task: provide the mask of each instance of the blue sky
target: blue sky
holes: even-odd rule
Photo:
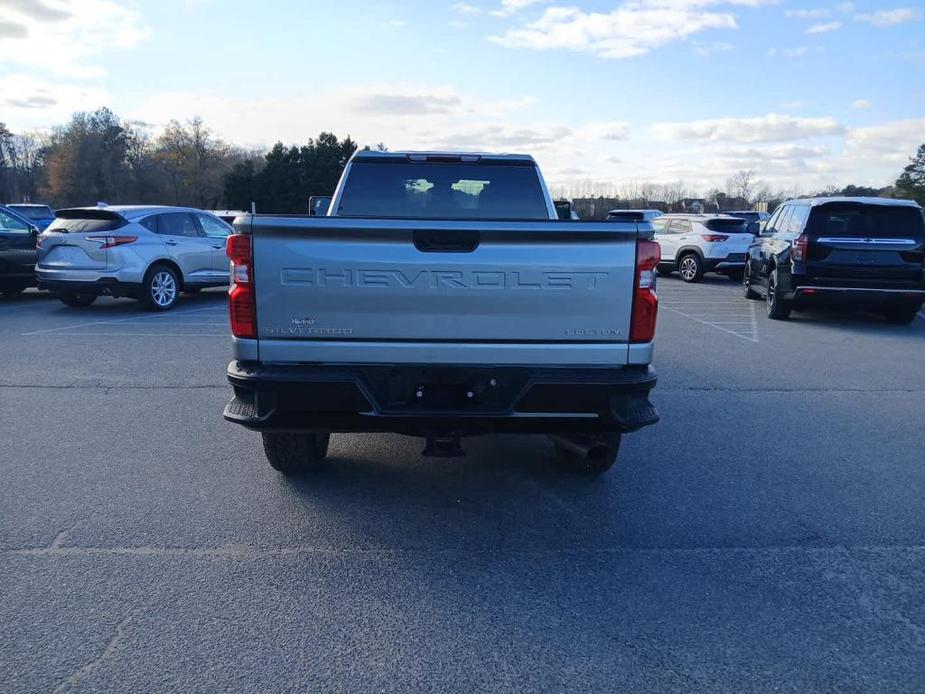
[[[109,105],[121,116],[146,122],[155,131],[170,119],[201,115],[218,135],[247,146],[302,141],[325,129],[369,143],[384,142],[391,148],[456,148],[530,152],[537,156],[552,183],[574,185],[600,180],[619,185],[683,180],[693,192],[720,183],[737,170],[752,169],[766,184],[795,192],[848,183],[889,184],[925,137],[925,7],[920,0],[859,0],[853,3],[752,0],[657,0],[603,1],[483,0],[417,3],[178,0],[1,0],[0,5],[0,119],[14,129],[43,129],[64,121],[73,110]]]

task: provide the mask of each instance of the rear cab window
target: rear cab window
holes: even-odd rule
[[[925,225],[920,209],[912,206],[883,205],[845,202],[823,204],[813,207],[809,217],[808,231],[819,237],[848,238],[876,238],[921,239],[925,238]]]
[[[486,160],[474,162],[417,161],[384,158],[380,160],[355,160],[346,178],[336,214],[341,217],[380,217],[424,219],[541,220],[550,219],[545,194],[534,162]]]

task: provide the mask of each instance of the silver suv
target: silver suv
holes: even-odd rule
[[[36,239],[38,252],[36,274],[39,287],[50,290],[65,304],[76,307],[91,305],[99,295],[126,296],[142,300],[151,310],[168,311],[175,305],[181,292],[193,293],[203,288],[227,285],[229,281],[229,266],[225,251],[225,240],[232,231],[230,226],[215,216],[196,209],[161,206],[108,206],[57,210],[55,221]]]
[[[706,271],[726,275],[736,281],[741,280],[748,249],[755,236],[749,232],[745,220],[725,214],[667,214],[651,221],[656,230],[655,239],[661,247],[661,258],[656,271],[664,275],[677,271],[685,282],[698,282]]]

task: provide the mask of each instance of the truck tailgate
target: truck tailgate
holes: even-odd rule
[[[605,363],[614,365],[626,363],[634,277],[637,225],[631,222],[508,222],[385,220],[267,216],[250,218],[253,240],[259,358],[264,362],[363,361],[486,363],[492,361],[561,364]]]

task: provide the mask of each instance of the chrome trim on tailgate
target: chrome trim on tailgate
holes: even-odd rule
[[[821,237],[816,240],[817,243],[826,244],[841,244],[845,243],[850,244],[877,245],[896,245],[915,246],[918,242],[913,239],[885,238],[854,238],[832,237]]]

